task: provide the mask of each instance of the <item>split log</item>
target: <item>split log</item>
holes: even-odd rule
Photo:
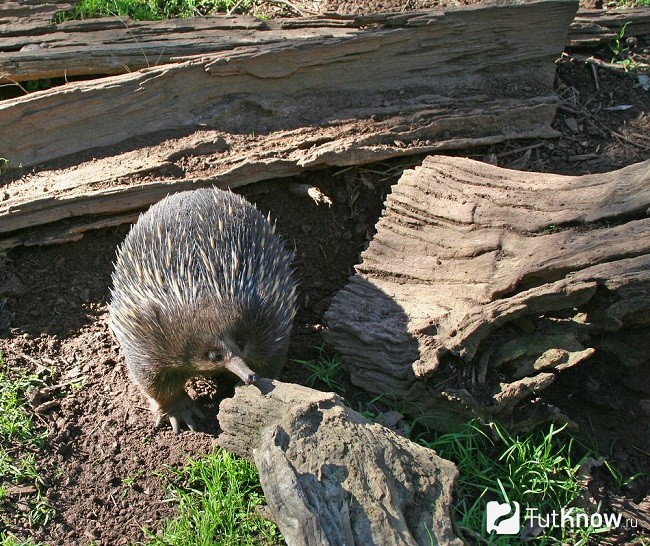
[[[84,231],[97,228],[96,215],[102,215],[101,222],[109,226],[107,215],[115,215],[117,224],[123,218],[156,202],[170,193],[207,186],[234,188],[266,179],[290,176],[318,167],[355,165],[412,154],[496,143],[509,139],[557,136],[548,124],[555,109],[554,102],[537,101],[517,103],[508,101],[474,109],[468,106],[464,112],[448,111],[442,106],[432,110],[429,100],[421,106],[429,110],[419,111],[416,100],[410,114],[396,115],[391,107],[387,119],[362,119],[254,136],[230,134],[217,131],[198,131],[189,136],[86,162],[74,167],[36,172],[4,186],[0,209],[0,250],[23,244],[48,244],[53,230],[64,238],[66,233],[75,236]],[[209,176],[193,177],[184,164],[186,156],[193,156],[209,167]],[[475,127],[480,127],[473,136],[464,136]],[[69,218],[75,219],[74,227],[70,226]],[[44,229],[28,230],[41,225]],[[54,222],[66,222],[61,227]]]
[[[49,2],[41,4],[10,2],[0,5],[0,83],[15,82],[57,77],[122,74],[169,63],[184,57],[206,54],[241,47],[291,40],[346,35],[366,25],[390,25],[402,15],[403,1],[383,2],[379,9],[387,13],[343,15],[323,12],[322,16],[264,21],[247,16],[219,16],[144,22],[134,21],[127,17],[118,17],[49,23],[56,11],[70,8],[71,2]],[[569,28],[566,44],[572,47],[589,47],[611,42],[627,22],[627,36],[642,36],[650,33],[650,14],[643,8],[612,10],[580,10]],[[417,3],[417,11],[440,9],[435,1]],[[328,7],[326,2],[320,2],[320,10]]]
[[[329,28],[330,38],[299,38],[309,31],[293,23],[294,40],[241,48],[93,82],[79,82],[0,103],[0,149],[12,166],[37,166],[19,179],[5,183],[0,199],[0,230],[14,244],[22,239],[33,243],[41,235],[21,230],[73,218],[87,217],[89,228],[97,215],[134,213],[175,191],[207,185],[234,187],[264,179],[294,175],[311,168],[360,164],[405,155],[496,143],[519,138],[547,138],[559,135],[551,126],[558,100],[551,92],[556,58],[562,50],[566,29],[578,4],[567,0],[541,0],[519,4],[490,5],[445,11],[366,16],[364,28]],[[467,35],[477,44],[490,43],[467,49]],[[59,159],[59,167],[42,162]],[[84,226],[76,222],[74,237]],[[193,168],[188,156],[201,165]]]
[[[335,296],[326,315],[325,337],[341,355],[354,383],[371,392],[406,400],[415,414],[426,413],[430,425],[448,430],[471,418],[510,423],[513,429],[525,429],[550,418],[567,421],[557,408],[530,399],[552,383],[559,371],[580,364],[605,346],[608,333],[630,329],[649,339],[650,295],[650,160],[607,174],[574,177],[512,171],[466,159],[436,156],[427,158],[421,167],[405,172],[389,197],[375,236],[349,284]],[[629,350],[624,365],[637,367],[639,378],[647,372],[648,359]]]
[[[434,543],[460,546],[462,542],[454,534],[450,516],[453,486],[458,472],[452,463],[440,458],[431,450],[413,443],[345,406],[341,398],[332,393],[324,393],[297,385],[263,379],[256,385],[237,387],[235,396],[221,403],[218,418],[223,431],[218,440],[222,446],[255,462],[267,502],[288,545],[422,545]]]
[[[99,81],[75,83],[0,103],[0,134],[9,135],[0,148],[12,165],[28,166],[93,147],[109,146],[133,137],[170,129],[205,126],[234,133],[260,134],[376,115],[386,115],[382,108],[410,110],[412,100],[417,102],[418,110],[444,108],[466,112],[467,106],[488,105],[498,98],[534,103],[548,100],[554,76],[554,61],[562,50],[565,33],[578,4],[569,0],[541,0],[529,3],[403,15],[383,28],[328,30],[331,37],[301,39],[302,28],[282,42],[241,48]],[[478,45],[468,50],[467,35]]]
[[[594,47],[611,43],[625,25],[625,37],[646,37],[650,35],[650,11],[646,8],[633,8],[631,9],[613,9],[609,10],[597,9],[587,9],[579,10],[574,21],[570,27],[567,42],[567,47],[578,48]]]

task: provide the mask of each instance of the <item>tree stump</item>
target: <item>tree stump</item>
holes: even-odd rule
[[[440,458],[431,450],[413,443],[345,406],[341,398],[332,393],[324,393],[297,385],[263,379],[255,385],[237,387],[235,397],[222,401],[218,418],[223,431],[218,441],[223,447],[255,461],[264,493],[275,520],[289,545],[375,545],[392,546],[440,544],[459,546],[464,543],[454,535],[450,516],[452,493],[457,471],[453,463]]]
[[[597,351],[611,351],[612,336],[626,332],[645,342],[629,345],[620,364],[637,369],[639,378],[647,373],[650,306],[650,160],[612,173],[575,177],[511,171],[468,159],[437,156],[427,158],[421,167],[405,172],[389,197],[374,238],[349,284],[335,296],[326,317],[325,338],[341,355],[354,383],[373,393],[393,396],[434,427],[448,430],[471,418],[509,423],[513,430],[527,429],[550,418],[568,422],[558,408],[541,402],[536,393],[550,385],[560,371],[585,362]]]

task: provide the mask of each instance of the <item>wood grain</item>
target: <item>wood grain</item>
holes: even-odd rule
[[[334,299],[326,317],[329,326],[325,336],[342,355],[355,383],[373,392],[390,392],[398,398],[411,398],[414,404],[434,405],[450,423],[465,417],[513,419],[512,409],[533,392],[531,381],[537,390],[553,381],[553,372],[585,362],[598,347],[600,333],[647,327],[650,308],[650,222],[646,214],[650,203],[650,161],[605,174],[576,177],[510,171],[467,159],[431,156],[417,169],[405,172],[389,196],[375,236],[349,284]],[[454,399],[457,407],[450,410],[444,399]],[[517,420],[535,419],[522,413]]]

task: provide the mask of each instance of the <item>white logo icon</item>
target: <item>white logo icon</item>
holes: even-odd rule
[[[520,506],[518,502],[506,503],[501,504],[497,501],[491,501],[487,503],[486,518],[486,529],[488,533],[494,531],[499,535],[514,535],[520,532]]]

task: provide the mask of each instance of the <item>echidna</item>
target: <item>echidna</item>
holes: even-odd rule
[[[177,434],[183,421],[194,431],[194,416],[205,417],[183,388],[187,380],[198,375],[236,381],[235,375],[248,384],[257,381],[258,376],[276,377],[286,360],[290,332],[295,311],[295,287],[291,267],[293,253],[286,250],[270,221],[245,199],[230,192],[216,189],[201,189],[171,194],[141,215],[118,250],[109,305],[110,325],[122,348],[131,376],[150,401],[158,427],[166,416]]]

